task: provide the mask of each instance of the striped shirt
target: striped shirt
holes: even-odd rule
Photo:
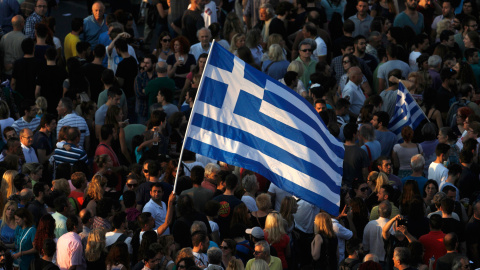
[[[86,122],[84,118],[73,113],[70,113],[60,120],[58,121],[57,130],[57,134],[59,134],[59,132],[63,126],[77,127],[80,130],[81,134],[79,145],[80,147],[84,147],[85,137],[90,135],[89,129]]]
[[[36,129],[40,124],[41,119],[36,117],[34,118],[29,122],[25,121],[23,116],[17,120],[13,122],[12,126],[15,130],[18,135],[20,131],[25,128],[29,128],[32,132],[36,130]]]
[[[87,154],[83,149],[79,148],[72,144],[68,143],[65,143],[71,146],[71,149],[67,151],[63,148],[56,148],[54,152],[54,158],[55,162],[57,165],[61,163],[69,163],[72,165],[77,161],[83,161],[88,164]]]

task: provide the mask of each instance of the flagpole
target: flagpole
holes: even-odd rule
[[[212,49],[215,42],[215,40],[213,40],[212,44],[211,44],[203,72],[200,81],[197,91],[193,106],[192,107],[192,112],[196,111],[195,110],[196,102],[198,98],[200,93],[199,90],[202,89],[203,82],[204,80],[204,76],[203,76],[205,71],[208,66],[210,59]],[[184,150],[185,143],[187,136],[185,136],[182,145],[181,152],[180,150],[179,162],[177,166],[177,170],[173,189],[174,195],[176,190],[177,182],[179,175],[179,171],[181,166],[182,158]],[[186,135],[188,134],[193,116],[193,114],[190,114],[190,116],[185,134]]]
[[[407,94],[411,96],[412,99],[416,102],[415,98],[413,97],[407,88],[401,81],[400,79],[399,82],[400,83],[401,83],[406,91]],[[419,106],[420,110],[425,117],[430,124],[430,121],[425,113],[418,103],[416,104]]]

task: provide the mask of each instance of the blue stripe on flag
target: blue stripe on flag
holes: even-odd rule
[[[234,110],[235,114],[242,116],[263,126],[277,133],[281,133],[283,137],[287,138],[312,150],[320,155],[325,154],[326,149],[325,149],[315,140],[308,135],[299,130],[289,126],[260,112],[259,112],[262,100],[244,91],[241,91],[237,101],[237,105]],[[342,174],[343,170],[341,166],[330,159],[326,158],[325,161],[330,167],[338,173]],[[336,150],[337,156],[343,152],[332,144],[333,149],[327,149],[332,151]],[[249,106],[242,106],[239,104],[249,104]]]
[[[260,145],[264,154],[292,167],[305,174],[311,177],[319,179],[325,179],[324,184],[328,186],[331,190],[338,186],[325,172],[323,169],[310,162],[304,160],[267,141],[261,139],[245,131],[214,120],[210,118],[197,114],[194,114],[191,125],[196,126],[232,140],[238,141],[252,148],[258,149]],[[336,173],[342,174],[342,169]]]
[[[338,201],[334,203],[323,197],[311,191],[296,184],[290,180],[286,179],[279,175],[274,173],[259,162],[239,155],[222,150],[213,146],[188,137],[185,143],[185,148],[190,149],[195,149],[196,153],[205,156],[213,156],[220,160],[232,165],[239,166],[246,169],[254,171],[267,178],[273,180],[278,187],[284,190],[286,190],[308,202],[313,204],[319,206],[326,211],[334,215],[338,215],[340,201],[340,197],[338,197]],[[331,190],[334,192],[340,194],[340,186],[336,186]]]

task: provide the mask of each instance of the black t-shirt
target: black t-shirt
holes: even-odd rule
[[[136,77],[138,73],[138,69],[137,62],[133,56],[130,56],[130,57],[123,59],[118,65],[116,72],[116,77],[121,78],[123,78],[124,81],[122,89],[123,89],[125,94],[127,98],[134,97],[135,97],[134,88],[134,82]]]
[[[81,67],[81,69],[89,83],[90,87],[91,96],[91,100],[96,101],[98,100],[98,97],[100,93],[104,90],[104,86],[102,81],[101,80],[101,76],[103,72],[106,68],[102,65],[99,65],[91,63],[87,63]]]
[[[464,228],[465,228],[464,223],[453,218],[442,218],[443,222],[442,228],[442,232],[446,234],[453,232],[454,232],[458,235],[459,242],[461,242],[465,241]]]
[[[46,154],[46,155],[50,155],[50,154],[53,150],[52,145],[50,139],[44,132],[38,131],[34,136],[34,141],[32,146],[35,150],[38,156],[38,149],[40,149],[45,150]]]
[[[47,112],[55,115],[57,114],[56,107],[59,101],[63,94],[63,82],[67,77],[67,73],[65,69],[60,67],[56,65],[52,66],[48,65],[40,69],[36,81],[36,85],[41,86],[40,95],[46,98],[48,102]]]
[[[218,223],[220,231],[220,234],[224,237],[228,237],[229,233],[231,219],[233,215],[234,208],[243,202],[237,198],[233,195],[219,195],[221,196],[214,197],[213,200],[218,201],[220,204],[220,208],[218,218]]]
[[[205,23],[200,11],[196,10],[192,11],[193,10],[186,10],[182,18],[182,32],[185,37],[189,40],[190,44],[194,44],[199,42],[199,41],[197,37],[197,30],[201,29],[201,28],[205,27]]]
[[[34,58],[22,58],[14,62],[12,76],[15,80],[16,85],[15,90],[21,94],[25,99],[35,99],[36,78],[40,70],[44,68],[42,64],[38,59]],[[55,109],[57,104],[51,106]]]
[[[445,88],[442,85],[437,91],[436,103],[435,106],[439,111],[443,113],[447,113],[449,109],[451,104],[453,104],[456,100],[455,94],[451,91],[449,91]]]
[[[345,184],[349,186],[353,183],[354,179],[363,179],[362,169],[368,167],[370,162],[367,154],[364,150],[357,146],[349,146],[345,145],[345,152],[343,166],[343,177],[342,184]]]

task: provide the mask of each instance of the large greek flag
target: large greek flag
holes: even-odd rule
[[[281,188],[317,206],[334,215],[338,215],[340,200],[340,190],[343,168],[344,147],[336,138],[332,136],[311,104],[289,88],[252,67],[214,42],[211,49],[191,114],[184,147],[196,153],[251,170],[264,176]]]
[[[396,134],[399,142],[402,142],[401,131],[404,126],[409,126],[415,130],[418,126],[426,117],[422,110],[403,84],[404,83],[399,82],[399,88],[397,92],[397,96],[395,110],[393,115],[388,126],[389,130]]]

